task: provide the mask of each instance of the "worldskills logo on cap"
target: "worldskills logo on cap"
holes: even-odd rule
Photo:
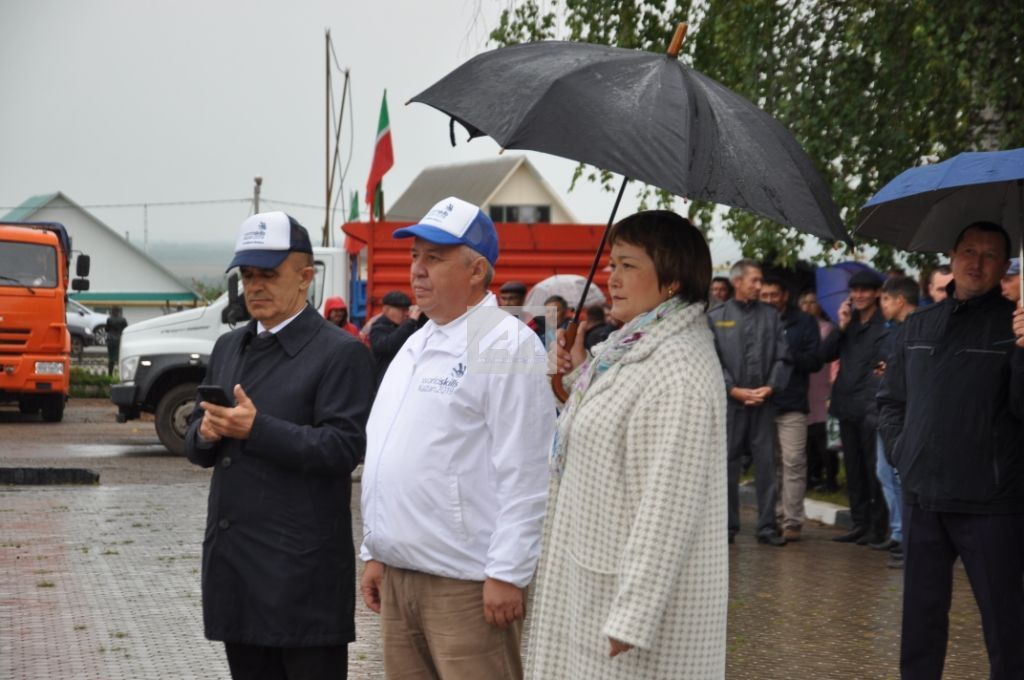
[[[259,249],[276,250],[289,250],[291,243],[290,233],[291,225],[287,215],[282,212],[256,214],[247,219],[240,227],[235,251]]]

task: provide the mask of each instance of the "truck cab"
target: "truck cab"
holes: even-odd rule
[[[194,409],[196,388],[202,382],[215,341],[222,334],[247,322],[249,318],[237,275],[228,277],[228,291],[207,306],[183,311],[132,324],[122,333],[119,356],[119,383],[111,388],[111,399],[118,407],[118,422],[138,419],[143,412],[154,414],[156,430],[160,440],[172,453],[183,455],[187,418]],[[314,248],[315,279],[309,291],[308,302],[322,313],[325,299],[335,296],[347,297],[348,255],[340,248]]]
[[[70,336],[67,329],[65,312],[68,289],[88,290],[88,282],[83,277],[70,281],[69,268],[71,257],[70,240],[64,227],[57,223],[0,223],[0,402],[16,402],[23,414],[41,413],[44,420],[55,423],[62,419],[70,384]],[[82,277],[88,275],[89,257],[79,256],[77,273]]]

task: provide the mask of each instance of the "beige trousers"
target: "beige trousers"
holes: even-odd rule
[[[522,625],[521,620],[504,630],[489,625],[483,616],[483,582],[452,579],[386,565],[381,590],[381,632],[383,640],[385,673],[388,680],[521,680],[523,676],[520,648]]]
[[[776,415],[776,471],[779,491],[777,498],[776,515],[782,529],[800,529],[805,519],[804,502],[806,487],[807,459],[806,454],[807,428],[807,415],[800,412],[787,412]]]

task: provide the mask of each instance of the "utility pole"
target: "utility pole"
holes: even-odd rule
[[[254,179],[253,204],[253,213],[255,214],[260,212],[260,208],[259,203],[261,187],[263,179],[262,176],[256,176]]]
[[[330,63],[331,43],[330,29],[326,29],[325,34],[325,186],[325,219],[322,232],[321,246],[329,246],[331,196],[333,184],[333,178],[331,170],[331,141],[330,136],[332,124],[331,109],[332,100]]]

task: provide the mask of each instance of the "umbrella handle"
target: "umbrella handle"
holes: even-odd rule
[[[551,377],[551,384],[553,392],[560,402],[567,402],[570,393],[565,389],[562,379],[563,375],[560,365],[556,365],[556,371]],[[565,347],[571,348],[575,342],[578,330],[578,324],[575,319],[569,321],[564,332]]]
[[[668,57],[677,58],[688,29],[688,24],[685,22],[680,22],[677,27],[667,52]]]

